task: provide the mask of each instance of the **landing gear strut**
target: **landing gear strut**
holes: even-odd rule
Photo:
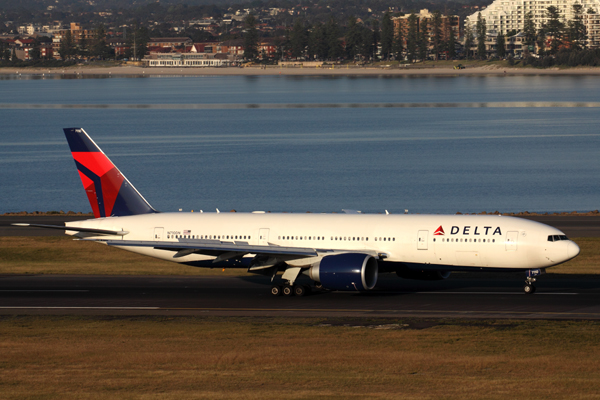
[[[533,270],[527,270],[526,272],[526,276],[525,285],[523,289],[526,294],[531,294],[535,293],[536,289],[536,288],[533,283],[537,281],[536,277],[540,275],[545,273],[545,269],[535,269]]]

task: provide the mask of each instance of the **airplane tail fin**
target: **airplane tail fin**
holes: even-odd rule
[[[85,190],[96,218],[115,216],[122,216],[152,213],[157,212],[143,197],[111,161],[82,128],[65,128],[64,131]]]

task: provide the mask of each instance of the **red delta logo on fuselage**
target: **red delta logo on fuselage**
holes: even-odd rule
[[[500,227],[485,226],[481,227],[477,226],[463,226],[462,228],[458,226],[452,226],[451,228],[450,235],[455,235],[459,234],[466,235],[502,235]],[[443,228],[444,227],[440,226],[434,231],[434,236],[446,235]]]

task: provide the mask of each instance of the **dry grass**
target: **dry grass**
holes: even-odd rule
[[[3,399],[31,398],[48,399],[124,398],[139,399],[222,398],[346,398],[473,399],[540,398],[551,399],[600,398],[600,347],[597,339],[600,332],[600,322],[506,321],[497,322],[433,321],[428,329],[416,330],[409,327],[424,321],[360,321],[358,326],[322,326],[313,320],[238,318],[219,319],[142,317],[105,319],[90,317],[4,317],[0,322],[0,392]],[[382,323],[393,329],[376,329]],[[375,325],[365,327],[365,322]]]
[[[236,276],[246,274],[245,269],[227,269],[223,273],[222,269],[195,268],[140,255],[92,242],[76,241],[69,237],[11,237],[0,237],[0,273],[28,274],[98,274],[121,275],[218,275]]]
[[[568,262],[552,268],[548,269],[548,273],[559,274],[575,274],[596,275],[600,274],[600,238],[594,238],[577,238],[573,240],[580,246],[581,252],[576,258]]]
[[[135,254],[95,243],[76,241],[69,237],[0,237],[0,273],[37,274],[85,274],[136,275],[222,275],[231,276],[246,275],[245,269],[228,269],[224,271],[217,269],[194,268]],[[575,240],[581,248],[580,256],[569,262],[549,269],[548,273],[559,274],[585,274],[589,275],[600,274],[600,238],[579,238]]]

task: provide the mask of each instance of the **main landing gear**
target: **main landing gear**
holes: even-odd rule
[[[285,283],[282,285],[276,284],[271,287],[271,294],[275,296],[297,296],[299,297],[307,295],[311,292],[311,287],[307,285],[303,285],[295,284],[296,279],[297,279],[301,272],[301,268],[297,267],[291,267],[286,269],[281,277]]]
[[[288,296],[299,296],[299,297],[307,295],[311,292],[311,287],[307,285],[292,285],[288,283],[282,285],[273,285],[271,289],[271,294],[275,296],[281,296],[279,295]]]

